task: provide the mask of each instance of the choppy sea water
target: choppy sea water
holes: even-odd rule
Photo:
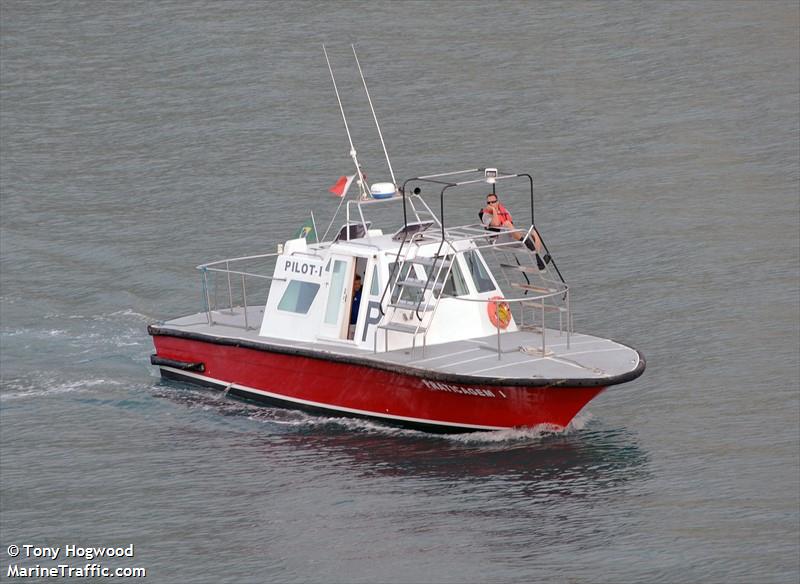
[[[135,556],[103,565],[144,567],[155,582],[796,582],[800,571],[800,193],[800,10],[795,2],[547,3],[265,3],[261,2],[0,3],[0,360],[0,573],[10,566],[56,565],[47,559],[9,557],[9,546],[135,546]],[[328,220],[337,203],[325,190],[349,170],[348,146],[320,45],[328,43],[360,157],[371,178],[387,174],[348,46],[356,41],[395,170],[400,177],[487,165],[534,173],[538,223],[573,290],[578,330],[623,341],[642,350],[649,362],[644,377],[604,393],[563,433],[520,431],[445,437],[250,405],[213,392],[161,381],[150,365],[146,323],[200,310],[201,296],[195,265],[213,259],[273,251],[274,241],[291,236],[310,210]],[[468,202],[454,207],[454,220],[471,221],[474,210]],[[509,193],[505,200],[520,209],[525,196]]]

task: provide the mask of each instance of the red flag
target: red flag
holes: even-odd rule
[[[352,182],[356,175],[352,175],[350,176],[341,176],[333,186],[329,190],[330,192],[339,197],[344,197],[346,194]]]

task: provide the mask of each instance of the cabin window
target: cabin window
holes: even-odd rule
[[[452,255],[448,257],[453,263],[452,268],[442,291],[443,296],[461,296],[468,295],[469,291],[464,277],[459,264]]]
[[[380,287],[378,271],[377,264],[373,270],[371,282],[370,293],[373,296],[378,296],[380,293]]]
[[[469,250],[463,254],[476,288],[479,293],[494,291],[496,288],[481,258],[475,250]]]
[[[316,283],[306,282],[292,279],[289,283],[278,305],[279,310],[301,314],[306,314],[314,300],[319,289],[320,285]]]

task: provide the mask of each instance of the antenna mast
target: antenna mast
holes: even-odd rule
[[[358,161],[356,152],[350,132],[336,83],[325,45],[323,43],[323,49],[333,84],[340,110],[343,120],[350,145],[350,155],[356,167],[356,176],[361,192],[361,196],[365,198],[369,196],[369,191],[368,187],[365,183],[361,167]]]
[[[392,178],[392,182],[397,189],[397,184],[390,160],[379,124],[371,99],[363,73],[362,69],[359,62],[354,44],[351,45],[362,81],[369,103],[376,126],[387,162],[388,167]]]

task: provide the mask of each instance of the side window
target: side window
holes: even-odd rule
[[[463,256],[466,262],[476,288],[479,293],[488,292],[496,290],[495,286],[490,277],[488,271],[478,253],[474,250],[468,250]]]
[[[460,296],[467,295],[469,292],[462,272],[458,262],[456,261],[454,256],[449,256],[449,258],[453,263],[452,268],[444,287],[442,291],[442,295],[447,296]]]
[[[288,285],[278,305],[279,310],[301,314],[306,314],[314,300],[320,287],[318,283],[305,282],[297,280],[292,280]]]
[[[376,265],[373,270],[370,291],[370,295],[375,296],[379,296],[380,292],[379,273],[377,265]]]

